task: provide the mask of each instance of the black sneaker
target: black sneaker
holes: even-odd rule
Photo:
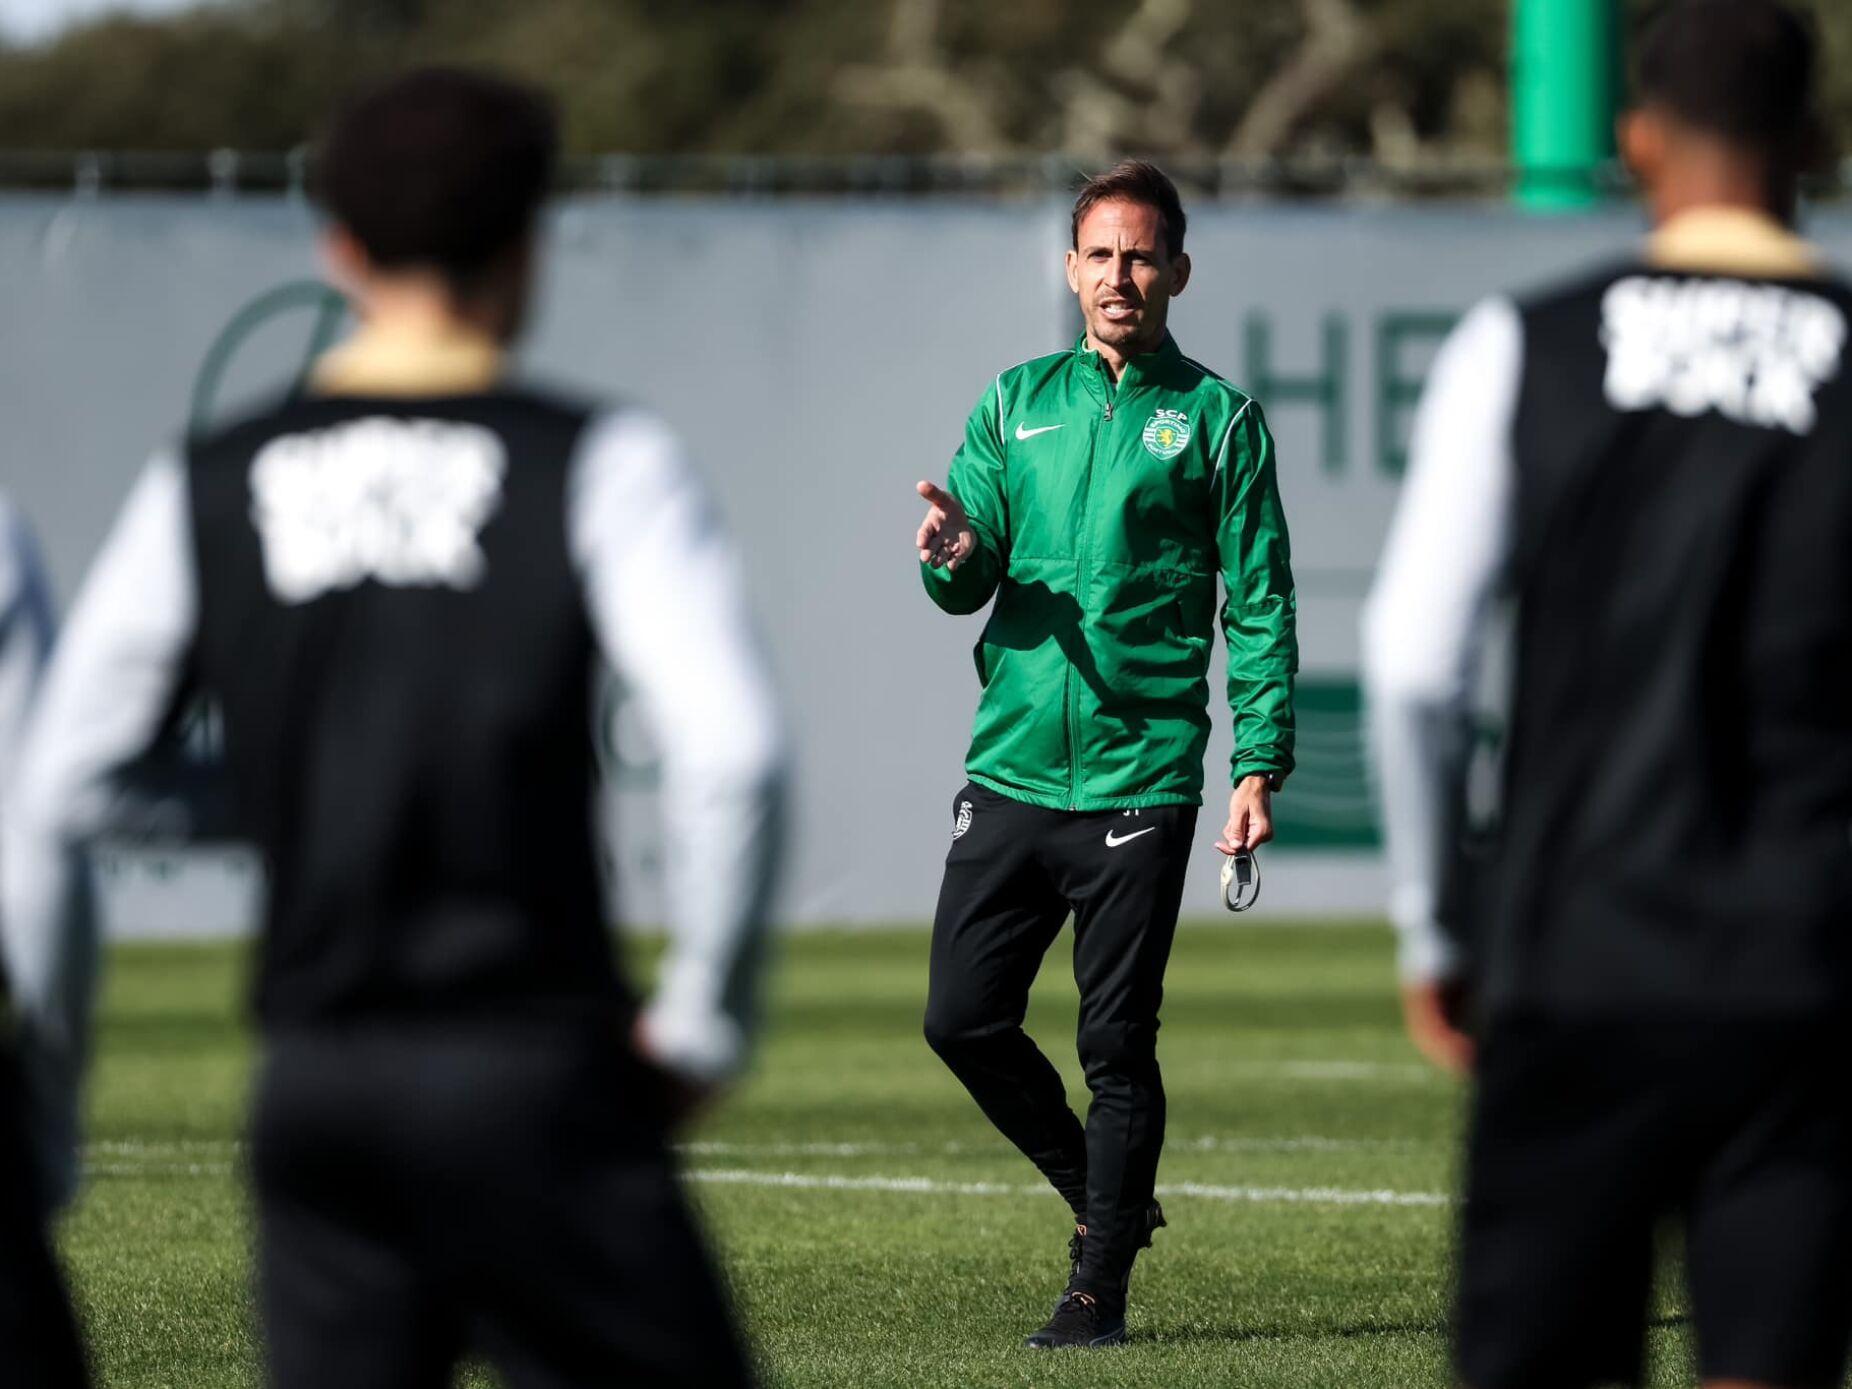
[[[1025,1347],[1033,1349],[1097,1348],[1121,1344],[1125,1338],[1125,1324],[1122,1306],[1115,1310],[1105,1306],[1093,1294],[1086,1292],[1070,1292],[1061,1299],[1048,1323],[1025,1340]]]
[[[1068,1346],[1096,1346],[1118,1344],[1124,1340],[1124,1311],[1129,1291],[1131,1267],[1127,1267],[1120,1281],[1115,1313],[1102,1309],[1099,1299],[1093,1291],[1077,1286],[1089,1228],[1077,1223],[1068,1245],[1070,1275],[1066,1288],[1057,1303],[1048,1324],[1024,1342],[1030,1348],[1047,1349]],[[1134,1252],[1151,1247],[1154,1232],[1167,1224],[1160,1205],[1153,1200],[1146,1213],[1145,1224]],[[1093,1317],[1101,1326],[1085,1339],[1068,1339],[1076,1318],[1084,1314]],[[1082,1304],[1082,1311],[1069,1305],[1077,1300]]]

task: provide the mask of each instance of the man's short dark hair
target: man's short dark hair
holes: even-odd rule
[[[558,151],[557,123],[548,100],[532,89],[475,72],[427,67],[407,73],[359,97],[335,118],[323,142],[317,168],[318,197],[330,217],[351,233],[380,267],[434,266],[455,282],[465,282],[489,268],[530,233],[553,177]]]
[[[1187,221],[1177,189],[1169,177],[1154,164],[1139,160],[1124,160],[1102,173],[1089,177],[1079,190],[1073,209],[1071,230],[1074,249],[1079,250],[1078,234],[1081,221],[1094,206],[1106,201],[1125,201],[1154,208],[1159,214],[1167,255],[1173,259],[1183,251]]]
[[[1781,0],[1673,0],[1653,14],[1640,38],[1636,63],[1636,98],[1640,105],[1661,107],[1692,128],[1779,158],[1805,158],[1821,131],[1814,105],[1818,42],[1808,21]]]

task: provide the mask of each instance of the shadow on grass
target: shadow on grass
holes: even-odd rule
[[[1400,1322],[1390,1321],[1337,1326],[1282,1328],[1201,1325],[1162,1330],[1128,1333],[1125,1345],[1158,1347],[1203,1344],[1230,1345],[1349,1339],[1401,1335],[1444,1335],[1447,1330],[1445,1322],[1429,1319],[1412,1319]]]
[[[1423,1335],[1447,1336],[1450,1328],[1445,1321],[1433,1319],[1412,1319],[1335,1326],[1290,1328],[1194,1326],[1160,1331],[1129,1332],[1125,1345],[1160,1347],[1204,1344],[1231,1345],[1374,1338],[1381,1336]],[[1675,1329],[1689,1325],[1689,1313],[1650,1316],[1645,1324],[1647,1330]]]

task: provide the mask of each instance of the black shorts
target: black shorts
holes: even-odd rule
[[[468,1352],[490,1360],[509,1389],[563,1389],[611,1385],[744,1386],[751,1380],[730,1311],[670,1165],[650,1076],[625,1054],[624,1038],[552,1028],[483,1027],[301,1034],[272,1039],[260,1078],[252,1145],[259,1228],[259,1282],[270,1382],[276,1389],[438,1389]]]
[[[1470,1143],[1460,1260],[1456,1342],[1460,1379],[1472,1389],[1564,1389],[1638,1382],[1656,1236],[1668,1220],[1681,1226],[1699,1362],[1704,1379],[1739,1379],[1800,1389],[1841,1383],[1852,1319],[1852,1026],[1783,1021],[1640,1023],[1574,1022],[1528,1018],[1495,1022],[1482,1048]]]

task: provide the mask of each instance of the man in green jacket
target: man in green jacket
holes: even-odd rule
[[[1271,440],[1257,403],[1180,351],[1166,329],[1168,302],[1189,280],[1184,214],[1174,184],[1153,165],[1128,161],[1087,182],[1075,203],[1067,274],[1087,327],[1076,346],[1004,370],[976,404],[945,488],[919,483],[930,508],[916,538],[927,594],[948,613],[972,613],[996,599],[974,653],[982,690],[934,926],[925,1036],[993,1121],[1042,1171],[1075,1212],[1069,1283],[1048,1324],[1028,1339],[1030,1347],[1097,1346],[1122,1341],[1130,1267],[1164,1217],[1153,1198],[1166,1106],[1154,1049],[1161,993],[1201,796],[1217,574],[1236,741],[1228,817],[1216,848],[1229,855],[1271,838],[1270,794],[1293,768],[1292,676],[1296,668],[1295,599]],[[1060,1076],[1022,1029],[1027,994],[1043,956],[1071,911],[1075,922],[1074,968],[1081,995],[1079,1049],[1092,1099],[1085,1127],[1068,1107]]]

